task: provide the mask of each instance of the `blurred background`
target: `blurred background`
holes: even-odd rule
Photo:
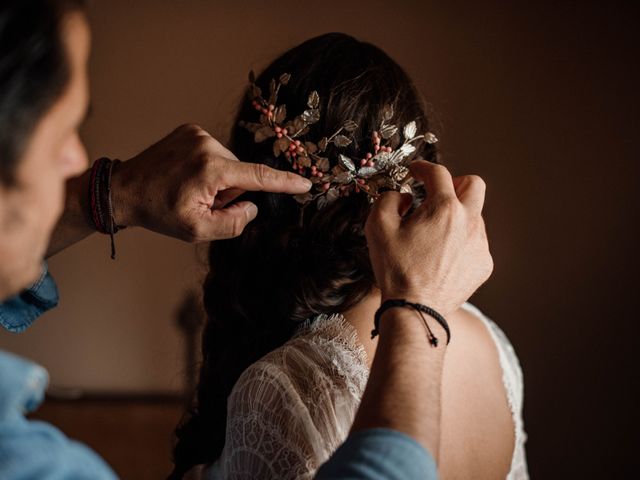
[[[345,32],[382,47],[408,71],[430,104],[444,161],[455,174],[478,173],[488,182],[486,217],[495,265],[493,277],[471,300],[500,324],[518,351],[525,377],[525,425],[529,435],[528,456],[532,478],[627,478],[637,471],[637,405],[629,393],[636,383],[637,309],[633,303],[638,265],[636,227],[638,172],[638,43],[636,2],[513,2],[341,1],[307,2],[243,1],[93,0],[88,11],[94,39],[90,67],[93,113],[82,131],[91,157],[129,158],[182,123],[196,122],[224,141],[245,88],[248,69],[260,70],[281,52],[313,36],[331,31]],[[51,259],[50,268],[60,286],[62,303],[21,336],[0,331],[0,346],[46,365],[52,376],[51,400],[36,414],[97,449],[124,479],[161,478],[170,471],[171,433],[182,413],[194,360],[188,353],[201,318],[196,295],[204,273],[202,249],[134,228],[117,235],[118,260],[110,261],[108,238],[96,235]]]

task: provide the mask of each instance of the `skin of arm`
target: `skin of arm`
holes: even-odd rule
[[[240,235],[247,224],[257,216],[257,207],[251,202],[235,201],[243,192],[262,190],[291,194],[306,193],[311,187],[311,181],[293,173],[275,170],[264,165],[242,162],[198,125],[183,125],[135,157],[117,165],[112,174],[112,200],[115,220],[118,225],[137,226],[193,243],[234,237]],[[49,257],[95,232],[89,213],[89,170],[78,177],[68,180],[64,212],[54,230],[46,256]]]
[[[88,205],[89,171],[79,176],[66,181],[66,194],[64,211],[53,232],[46,254],[46,258],[51,257],[68,246],[78,242],[87,237],[96,231],[91,222],[89,215]]]
[[[399,298],[431,306],[446,318],[468,299],[477,288],[489,278],[493,268],[482,213],[486,184],[477,176],[452,177],[445,167],[423,161],[415,161],[410,168],[415,179],[424,182],[429,197],[411,215],[407,216],[412,200],[410,195],[387,192],[374,204],[365,229],[372,264],[383,302],[388,299]],[[407,308],[393,308],[386,311],[381,320],[379,340],[369,379],[352,431],[374,428],[389,428],[407,434],[423,445],[437,461],[440,441],[440,414],[441,382],[446,344],[444,331],[434,319],[428,322],[435,336],[441,340],[438,347],[432,347],[428,341],[424,324],[417,313]]]
[[[425,328],[417,314],[407,309],[394,308],[385,313],[381,319],[379,344],[372,364],[371,373],[352,431],[358,431],[373,428],[388,428],[405,433],[417,440],[438,460],[440,432],[440,402],[442,370],[446,346],[443,344],[433,349],[427,341]],[[445,332],[432,324],[431,329],[436,337],[445,339]]]

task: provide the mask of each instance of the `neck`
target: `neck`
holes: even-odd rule
[[[343,313],[345,320],[351,324],[355,329],[357,333],[359,341],[363,346],[366,352],[368,365],[370,369],[374,357],[378,341],[378,338],[371,340],[371,332],[374,327],[374,316],[377,309],[379,308],[381,300],[380,290],[374,289],[371,293],[355,306]]]

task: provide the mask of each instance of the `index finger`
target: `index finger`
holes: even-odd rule
[[[275,193],[280,193],[299,194],[308,192],[313,184],[309,180],[292,172],[287,172],[274,169],[263,164],[248,163],[233,161],[227,161],[220,167],[224,169],[221,175],[221,178],[224,184],[224,189],[231,188],[239,189],[247,191],[265,191]]]

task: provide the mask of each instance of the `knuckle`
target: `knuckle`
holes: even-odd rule
[[[254,172],[256,179],[260,184],[264,184],[270,180],[275,180],[275,176],[273,171],[268,167],[264,164],[256,164],[254,168]]]
[[[231,188],[235,187],[237,183],[236,176],[239,173],[236,169],[236,165],[225,163],[223,159],[213,158],[210,162],[210,169],[209,178],[211,179],[212,185],[215,185],[217,189],[222,190],[226,188]]]
[[[450,174],[448,168],[441,164],[432,164],[431,167],[433,170],[433,172],[439,175],[444,175],[444,174],[448,175]]]
[[[480,176],[476,175],[469,175],[467,178],[467,182],[469,183],[469,187],[483,194],[486,192],[486,183]]]
[[[255,176],[258,182],[263,183],[265,175],[265,168],[264,164],[256,164],[253,169],[254,173]]]
[[[197,142],[197,154],[198,158],[202,164],[202,166],[206,166],[210,167],[214,170],[218,170],[221,175],[227,170],[225,163],[224,163],[226,159],[218,154],[216,150],[216,140],[210,137],[198,137]],[[232,169],[232,166],[228,167]]]
[[[202,129],[199,125],[192,123],[186,123],[181,125],[175,130],[182,133],[193,134],[198,133],[202,131]]]
[[[439,200],[437,207],[438,211],[443,214],[454,215],[457,211],[458,203],[454,197],[448,195],[446,196],[442,196]]]
[[[480,176],[473,174],[467,176],[469,182],[473,185],[477,187],[486,188],[486,182]]]
[[[197,154],[194,157],[194,162],[198,173],[201,174],[206,171],[209,166],[215,169],[216,163],[215,157],[213,157],[210,153],[205,150],[198,150]]]
[[[184,230],[186,233],[185,240],[191,243],[195,243],[202,239],[204,235],[203,229],[198,222],[190,222],[184,225]]]
[[[215,155],[218,146],[218,142],[212,137],[207,135],[198,135],[194,141],[196,146],[202,153],[206,153],[208,155]]]

